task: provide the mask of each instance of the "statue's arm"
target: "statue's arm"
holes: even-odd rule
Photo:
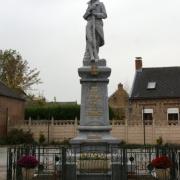
[[[101,12],[99,13],[92,13],[99,19],[106,19],[107,17],[107,15],[105,7],[103,3],[101,3]]]
[[[88,7],[83,17],[86,21],[87,19],[91,14],[90,9],[90,8]]]

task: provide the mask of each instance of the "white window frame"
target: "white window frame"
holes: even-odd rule
[[[178,119],[177,120],[179,123],[179,108],[167,108],[167,120],[168,122],[172,120],[169,120],[168,115],[171,114],[178,114]]]
[[[147,113],[152,114],[152,120],[149,121],[152,121],[153,124],[154,116],[154,110],[151,108],[143,108],[142,111],[142,122],[145,123],[143,122],[147,120],[144,120],[144,114]]]

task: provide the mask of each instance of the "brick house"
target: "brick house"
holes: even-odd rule
[[[140,125],[144,122],[146,126],[147,125],[175,125],[179,124],[180,97],[180,67],[161,67],[147,68],[143,68],[142,64],[142,60],[139,56],[135,62],[136,72],[129,100],[130,104],[128,125]]]
[[[116,117],[115,118],[119,120],[125,120],[126,116],[126,112],[127,112],[126,110],[128,106],[128,98],[129,98],[128,94],[124,88],[123,89],[123,84],[119,83],[121,84],[118,84],[118,89],[110,96],[108,101],[109,103],[109,105],[114,112]]]
[[[0,83],[0,137],[7,135],[8,125],[17,124],[24,120],[24,115],[25,101],[25,97],[22,96],[16,93],[1,82]]]

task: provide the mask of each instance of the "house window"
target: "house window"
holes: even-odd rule
[[[143,123],[145,123],[145,125],[152,125],[153,119],[153,109],[143,109],[142,112],[143,119]]]
[[[167,111],[167,116],[168,122],[170,125],[173,124],[177,124],[179,119],[179,108],[168,108]]]
[[[147,87],[147,89],[155,89],[156,87],[156,82],[148,82]]]

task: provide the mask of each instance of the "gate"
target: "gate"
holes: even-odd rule
[[[172,168],[163,175],[163,180],[179,180],[180,178],[179,165],[180,167],[180,148],[174,147],[168,147],[148,146],[120,146],[118,147],[112,147],[112,152],[111,150],[112,158],[112,162],[111,160],[112,168],[112,180],[117,180],[121,179],[126,180],[153,180],[157,177],[156,170],[152,168],[150,164],[152,160],[158,157],[163,155],[169,157],[170,160],[171,158],[172,164]]]
[[[63,179],[62,170],[63,170],[62,166],[62,162],[63,148],[61,147],[56,147],[50,148],[52,147],[45,147],[26,146],[22,147],[16,147],[10,148],[8,149],[7,168],[7,180],[23,180],[23,168],[19,167],[17,164],[18,159],[23,156],[30,155],[35,156],[39,163],[38,167],[35,168],[33,174],[33,179],[36,180],[56,180]],[[27,172],[25,176],[29,176],[27,174]]]
[[[154,180],[156,176],[156,172],[150,166],[150,162],[156,157],[161,155],[165,155],[170,158],[173,163],[173,165],[168,174],[164,176],[164,180],[180,180],[180,174],[179,170],[180,166],[180,148],[176,147],[163,147],[125,146],[112,146],[105,144],[100,144],[88,145],[84,144],[84,145],[69,147],[71,146],[65,147],[61,146],[53,147],[25,146],[18,147],[8,148],[7,171],[7,180],[24,180],[23,168],[17,166],[17,160],[24,155],[34,155],[39,162],[39,164],[33,171],[33,180]]]

